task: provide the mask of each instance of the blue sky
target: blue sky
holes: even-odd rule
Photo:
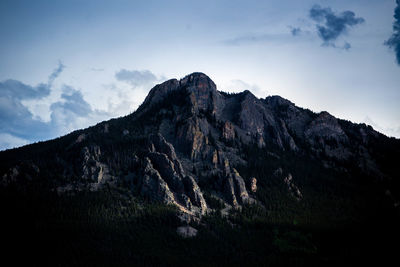
[[[248,89],[258,96],[280,95],[301,106],[317,112],[325,110],[338,117],[356,122],[365,122],[387,135],[400,137],[400,68],[396,58],[399,47],[399,33],[393,29],[396,0],[323,0],[217,1],[129,1],[125,0],[103,1],[99,0],[37,1],[1,0],[0,6],[0,150],[56,137],[77,129],[87,127],[103,120],[128,114],[134,111],[154,85],[171,78],[179,78],[196,71],[204,72],[215,81],[219,90],[236,92]]]

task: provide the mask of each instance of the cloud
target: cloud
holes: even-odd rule
[[[249,35],[241,36],[230,39],[225,40],[224,43],[228,45],[239,45],[248,43],[263,42],[267,41],[270,39],[268,35],[266,34],[262,34],[258,35],[254,34],[255,35]]]
[[[370,117],[366,116],[364,120],[364,123],[371,126],[376,130],[390,137],[393,137],[400,138],[400,126],[396,127],[383,127],[375,122]]]
[[[156,75],[148,70],[130,70],[122,69],[115,73],[115,77],[117,81],[122,82],[122,84],[111,84],[107,87],[115,94],[115,97],[109,99],[108,111],[113,114],[118,116],[132,112],[134,108],[138,107],[144,100],[151,88],[157,84],[166,80],[166,77]]]
[[[290,27],[292,36],[296,36],[300,35],[302,31],[300,27]]]
[[[340,36],[346,34],[349,28],[362,23],[366,21],[361,17],[355,17],[355,13],[351,11],[345,11],[339,14],[334,13],[331,8],[323,8],[318,5],[314,5],[309,12],[309,17],[317,23],[316,26],[319,37],[322,39],[324,46],[329,46],[336,47],[335,42]],[[349,43],[347,43],[341,48],[348,49],[351,47]]]
[[[81,92],[69,86],[64,86],[60,101],[53,103],[50,107],[51,115],[51,119],[48,124],[52,131],[54,136],[61,135],[65,134],[78,128],[82,128],[86,127],[95,122],[103,120],[110,117],[108,113],[103,111],[93,110],[91,106],[84,98]]]
[[[259,85],[246,83],[245,81],[238,79],[234,79],[236,80],[231,80],[225,84],[222,84],[221,89],[222,87],[222,91],[228,92],[232,92],[237,93],[242,92],[246,90],[248,90],[258,97],[264,97],[268,93],[262,89],[258,86]]]
[[[50,94],[50,89],[47,84],[42,83],[34,87],[23,83],[19,81],[10,79],[0,83],[0,133],[6,133],[17,136],[15,137],[26,139],[30,136],[34,138],[47,132],[47,129],[40,131],[44,128],[45,124],[40,121],[34,120],[33,116],[27,107],[22,104],[22,100],[33,99],[42,99]]]
[[[106,69],[102,68],[90,68],[91,71],[96,72],[102,72]]]
[[[4,150],[9,148],[13,148],[28,144],[29,142],[30,141],[20,138],[16,137],[6,133],[0,133],[0,150]]]
[[[61,101],[54,103],[50,106],[50,110],[52,111],[57,110],[61,110],[64,112],[70,112],[78,116],[82,117],[86,116],[92,112],[92,109],[89,103],[85,101],[81,92],[69,86],[65,86],[63,90],[64,91],[61,96],[62,101]]]
[[[391,48],[395,51],[397,63],[400,65],[400,0],[396,0],[397,5],[394,11],[394,18],[395,20],[393,24],[393,33],[391,37],[387,40],[386,40],[384,44]]]
[[[54,81],[61,73],[64,69],[65,68],[65,64],[64,66],[61,61],[59,61],[58,66],[50,75],[48,79],[48,87],[51,87]]]
[[[148,85],[153,84],[159,80],[151,71],[147,70],[141,70],[143,71],[135,70],[130,70],[122,69],[115,74],[115,78],[119,81],[125,82],[133,86],[133,87],[144,86]]]
[[[14,147],[37,141],[53,138],[79,128],[85,127],[93,123],[109,117],[108,113],[103,111],[93,110],[89,103],[85,100],[81,92],[69,86],[64,85],[60,99],[50,105],[50,121],[44,122],[34,116],[27,107],[23,103],[24,100],[31,100],[40,101],[51,94],[53,82],[62,72],[65,67],[60,61],[58,66],[49,76],[47,83],[41,83],[36,86],[28,85],[16,80],[11,79],[0,82],[0,150]]]
[[[161,81],[164,77],[159,78],[151,72],[147,70],[140,71],[122,69],[115,74],[115,78],[125,84],[119,87],[115,86],[110,88],[105,88],[109,91],[104,92],[115,96],[109,103],[108,107],[103,110],[94,109],[86,100],[81,91],[70,86],[66,85],[62,86],[58,99],[54,100],[54,92],[58,92],[59,88],[54,88],[54,82],[62,73],[66,66],[59,62],[57,66],[48,77],[47,82],[41,83],[35,86],[29,85],[17,80],[10,79],[0,82],[0,150],[38,141],[46,140],[60,136],[77,129],[87,127],[100,121],[132,112],[133,107],[138,105],[137,101],[142,101],[154,83]],[[34,116],[29,107],[29,103],[35,103],[42,102],[50,114],[48,121],[43,121],[38,117]]]
[[[50,91],[49,87],[45,84],[40,84],[35,87],[30,86],[25,84],[19,81],[11,79],[5,80],[7,81],[0,82],[0,97],[5,97],[15,99],[35,99],[44,97],[49,95]]]
[[[346,42],[342,45],[337,45],[334,43],[323,43],[322,46],[327,46],[340,49],[347,50],[351,49],[351,44],[347,42]]]
[[[222,41],[223,44],[230,46],[235,46],[251,44],[264,43],[268,43],[279,42],[287,40],[290,36],[289,34],[285,33],[268,33],[262,34],[252,33],[250,34],[244,35],[236,37]]]

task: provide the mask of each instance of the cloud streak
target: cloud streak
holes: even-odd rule
[[[391,37],[383,43],[392,49],[393,49],[396,55],[397,64],[400,65],[400,0],[396,0],[397,5],[394,11],[394,18],[395,20],[393,24],[393,33]]]
[[[224,40],[223,43],[225,45],[232,46],[236,46],[252,44],[277,43],[275,42],[287,41],[290,36],[289,34],[285,33],[267,33],[263,34],[250,34],[244,35],[229,39]]]
[[[309,12],[309,16],[312,20],[316,22],[316,28],[319,36],[322,40],[324,46],[329,46],[336,47],[335,42],[339,37],[347,33],[349,28],[365,22],[365,19],[361,17],[356,17],[354,12],[348,10],[343,12],[339,14],[334,13],[331,8],[323,8],[318,5],[314,5]],[[351,47],[349,43],[347,43],[341,48],[348,49]]]
[[[51,87],[55,79],[61,74],[65,67],[65,64],[64,66],[60,60],[56,69],[54,69],[54,70],[50,75],[48,79],[48,87]]]

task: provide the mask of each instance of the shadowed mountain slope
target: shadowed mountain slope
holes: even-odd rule
[[[39,143],[0,153],[1,163],[0,174],[2,186],[14,185],[21,187],[36,183],[61,194],[73,191],[97,190],[105,185],[128,187],[133,193],[153,200],[177,206],[183,213],[198,216],[205,214],[209,207],[203,195],[204,191],[211,197],[229,207],[239,207],[243,204],[257,202],[257,181],[278,179],[287,189],[287,193],[299,201],[303,198],[302,187],[297,184],[308,177],[293,176],[293,166],[285,169],[278,164],[270,173],[262,173],[263,177],[251,176],[257,174],[250,167],[258,159],[250,159],[248,153],[252,149],[265,154],[278,162],[283,154],[295,158],[312,160],[326,170],[338,172],[350,176],[362,176],[366,183],[379,183],[380,194],[388,196],[394,201],[393,205],[397,205],[399,175],[395,170],[395,158],[400,152],[400,140],[386,137],[363,124],[356,124],[335,118],[327,112],[316,113],[297,107],[291,102],[278,96],[272,96],[259,100],[250,91],[234,94],[219,92],[211,79],[203,73],[193,73],[180,80],[172,79],[154,87],[137,111],[125,117],[114,119],[51,141]]]

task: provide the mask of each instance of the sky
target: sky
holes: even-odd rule
[[[336,117],[370,125],[389,136],[400,138],[400,0],[266,0],[262,1],[214,0],[193,1],[77,0],[0,0],[0,150],[54,138],[108,119],[130,114],[140,105],[149,91],[154,85],[172,78],[181,78],[193,72],[204,72],[216,83],[218,90],[233,92],[249,90],[261,98],[271,95],[279,95],[302,107],[318,112],[327,111]]]

